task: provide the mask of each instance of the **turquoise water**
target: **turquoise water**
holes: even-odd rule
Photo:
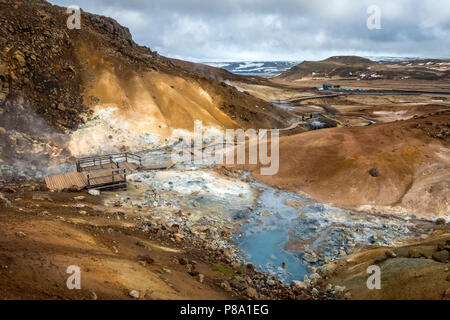
[[[239,240],[239,247],[246,255],[247,261],[255,266],[262,271],[277,274],[282,281],[289,283],[293,280],[302,280],[307,273],[307,266],[302,264],[300,257],[294,253],[286,250],[284,246],[289,237],[283,230],[273,230],[270,231],[255,233],[245,237]],[[286,269],[282,269],[282,263],[286,263]]]
[[[258,208],[252,212],[246,224],[241,228],[239,236],[236,239],[236,244],[241,250],[248,262],[254,264],[261,271],[275,274],[284,282],[289,283],[293,280],[303,280],[304,276],[308,273],[308,266],[302,263],[303,250],[290,250],[286,248],[286,243],[292,239],[292,234],[296,232],[295,228],[298,222],[298,217],[299,209],[297,209],[285,204],[286,200],[295,201],[306,205],[310,201],[290,192],[280,191],[266,186],[258,185],[262,191],[259,198],[260,204]],[[261,216],[261,213],[270,213],[270,216]],[[281,266],[284,262],[286,265],[285,269]]]

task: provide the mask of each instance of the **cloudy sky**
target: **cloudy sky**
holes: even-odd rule
[[[64,6],[77,5],[86,11],[112,17],[130,29],[136,42],[147,46],[163,55],[193,61],[234,61],[301,60],[318,60],[334,55],[397,56],[450,58],[450,0],[255,0],[55,0],[50,0],[51,3]],[[370,30],[367,26],[367,21],[370,15],[366,12],[371,5],[377,5],[381,10],[381,29]]]

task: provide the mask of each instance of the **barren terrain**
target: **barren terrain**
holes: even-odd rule
[[[379,63],[358,57],[333,57],[321,62],[305,62],[274,78],[236,76],[221,69],[164,57],[134,42],[128,29],[112,19],[84,12],[82,32],[65,29],[66,10],[40,0],[26,1],[0,1],[0,232],[0,299],[362,299],[449,299],[450,181],[450,87],[448,59]],[[205,126],[206,145],[223,129],[280,129],[279,170],[273,177],[260,175],[260,165],[196,165],[180,162],[164,168],[175,145],[188,143],[197,119]],[[128,190],[93,194],[75,187],[52,191],[42,184],[45,176],[74,172],[76,157],[129,150],[142,156],[145,166],[162,166],[164,170],[142,170],[128,174]],[[367,291],[367,265],[378,264],[383,272],[383,290]],[[67,290],[67,266],[82,266],[82,291]],[[323,90],[323,83],[341,86]]]

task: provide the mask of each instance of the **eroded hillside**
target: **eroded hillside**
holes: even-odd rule
[[[170,139],[176,130],[192,130],[194,120],[201,120],[205,126],[213,126],[221,128],[268,128],[286,126],[291,116],[287,112],[225,84],[175,66],[170,60],[134,42],[128,29],[120,25],[113,19],[82,12],[81,30],[69,30],[66,25],[68,16],[65,9],[40,0],[28,1],[8,1],[0,2],[0,124],[2,173],[9,171],[9,179],[13,175],[21,179],[30,175],[27,171],[30,161],[38,159],[50,166],[56,157],[55,164],[70,160],[71,155],[77,156],[94,152],[116,151],[132,148],[141,148]],[[10,170],[5,164],[22,164]],[[30,171],[36,172],[42,169],[38,167]],[[40,178],[46,171],[35,176]]]

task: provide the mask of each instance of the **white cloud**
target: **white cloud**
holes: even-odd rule
[[[87,11],[111,16],[129,28],[137,42],[159,52],[164,55],[198,61],[269,60],[290,60],[317,59],[339,54],[418,56],[426,57],[445,57],[450,55],[450,0],[400,0],[396,1],[384,0],[233,0],[226,1],[216,0],[207,1],[201,0],[130,0],[126,1],[110,0],[51,0],[52,3],[68,6],[75,3]],[[373,4],[378,5],[382,10],[382,30],[368,30],[366,26],[367,14],[367,7]]]

